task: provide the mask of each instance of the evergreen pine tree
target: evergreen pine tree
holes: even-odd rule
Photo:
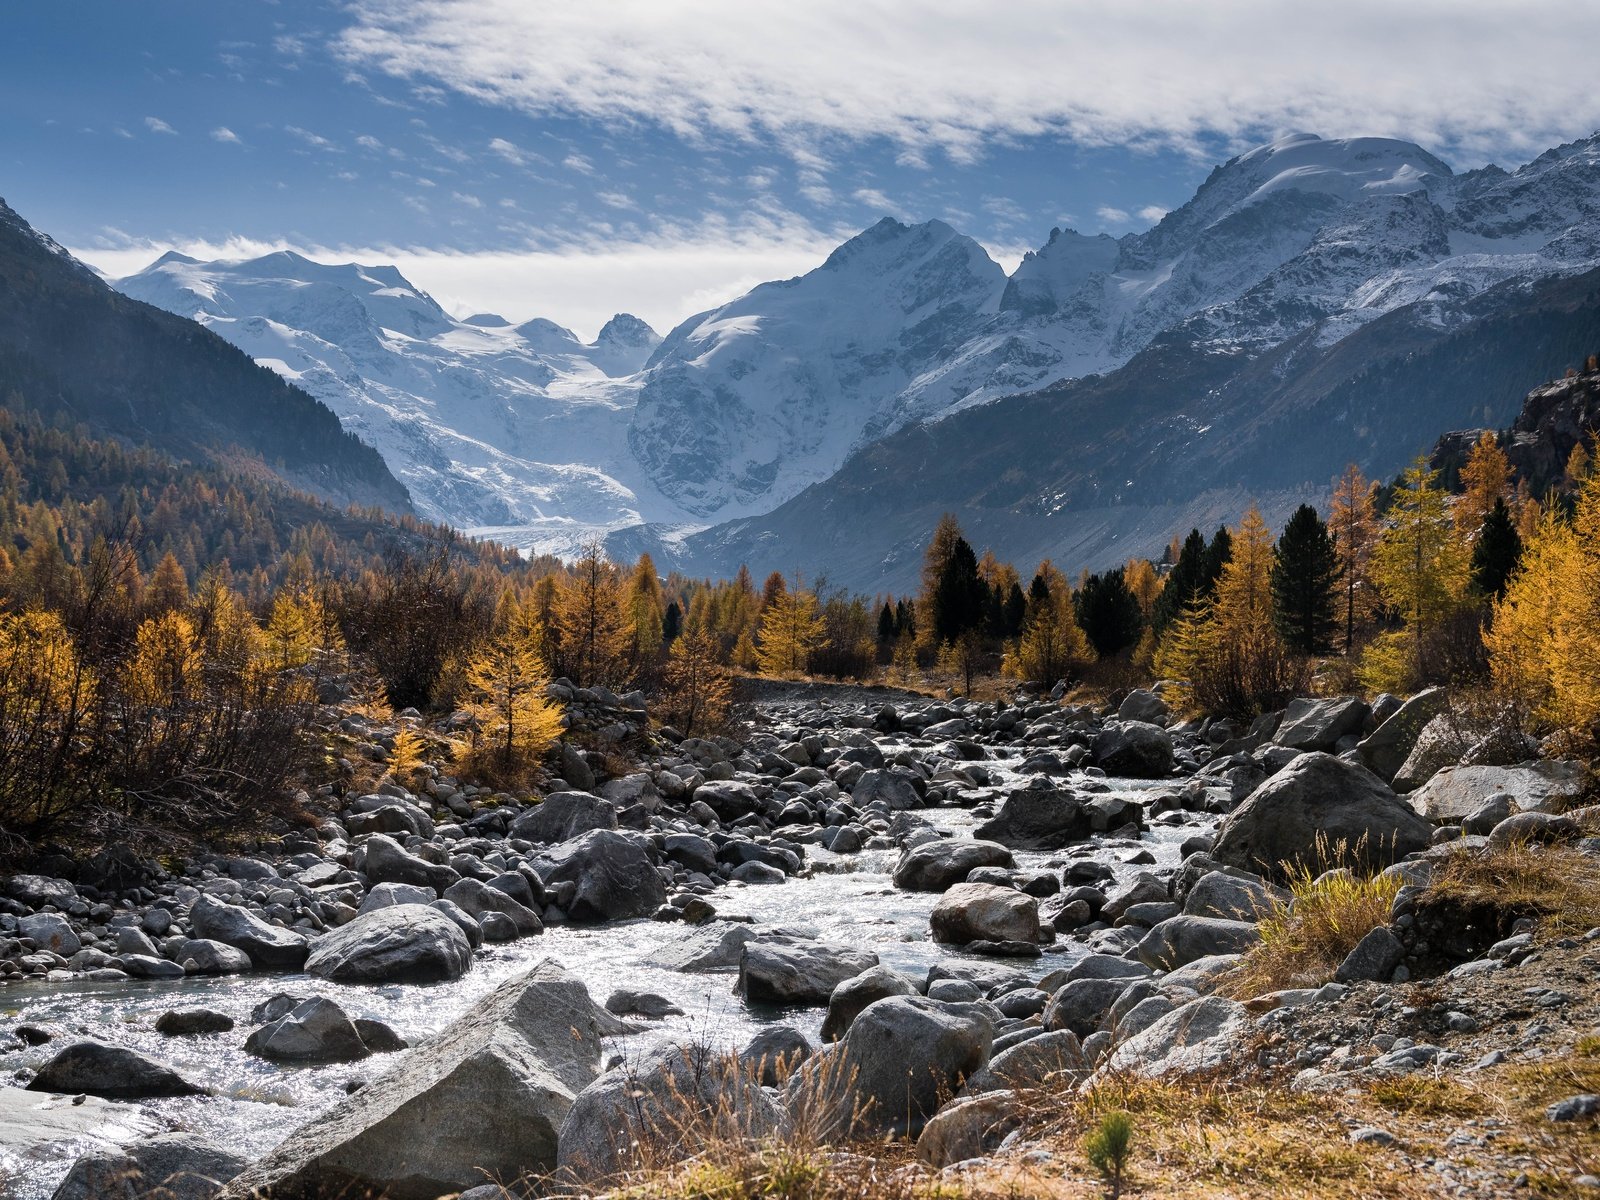
[[[1508,583],[1521,558],[1523,544],[1508,506],[1502,498],[1497,497],[1488,514],[1480,524],[1472,558],[1472,578],[1474,586],[1481,594],[1498,599],[1505,595]]]
[[[1109,657],[1138,642],[1143,628],[1143,621],[1138,599],[1126,585],[1123,568],[1118,568],[1090,576],[1073,598],[1077,622],[1098,655],[1103,658]]]
[[[1340,568],[1334,543],[1324,522],[1313,507],[1302,504],[1290,518],[1277,545],[1271,570],[1271,587],[1276,628],[1289,649],[1307,656],[1329,652],[1338,623],[1337,592]]]
[[[969,631],[982,625],[985,615],[987,591],[978,574],[976,557],[970,544],[958,535],[938,577],[932,600],[932,633],[938,642],[953,642]]]
[[[1172,569],[1168,574],[1165,585],[1156,599],[1152,615],[1152,625],[1158,634],[1164,633],[1173,623],[1200,600],[1205,571],[1206,541],[1198,529],[1192,529],[1178,553]]]
[[[878,617],[877,636],[879,641],[885,643],[893,640],[896,630],[896,618],[895,613],[886,600]]]

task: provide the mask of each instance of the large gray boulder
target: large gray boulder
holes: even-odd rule
[[[1013,856],[1006,847],[996,842],[973,839],[940,839],[909,848],[904,852],[893,873],[893,885],[906,891],[942,892],[952,885],[964,881],[970,872],[980,866],[1009,867],[1014,865]]]
[[[963,884],[949,889],[934,907],[930,919],[933,941],[958,945],[977,941],[1038,943],[1039,937],[1038,903],[1035,898],[1013,889],[982,883]]]
[[[967,1079],[988,1064],[994,1035],[992,1020],[982,1005],[963,1003],[942,1003],[919,996],[898,996],[876,1001],[861,1012],[837,1047],[813,1056],[790,1082],[791,1109],[801,1121],[813,1120],[825,1136],[843,1134],[862,1137],[915,1135],[945,1099],[959,1091]]]
[[[1164,723],[1170,711],[1167,703],[1149,689],[1133,689],[1123,700],[1118,709],[1117,718],[1123,721],[1136,721],[1159,725]]]
[[[1169,971],[1211,956],[1242,953],[1259,940],[1259,932],[1254,922],[1180,915],[1161,922],[1152,928],[1136,946],[1133,953],[1142,962],[1155,969]]]
[[[1068,1030],[1079,1037],[1087,1037],[1102,1027],[1112,1006],[1131,983],[1126,978],[1079,978],[1065,983],[1051,997],[1042,1017],[1043,1028],[1052,1031]]]
[[[187,973],[199,975],[211,975],[249,972],[253,964],[248,954],[243,950],[216,940],[200,938],[185,940],[175,957],[175,961],[185,967]]]
[[[409,884],[430,889],[438,896],[461,877],[451,866],[432,863],[409,852],[392,838],[382,834],[372,834],[363,844],[364,852],[363,873],[370,885],[387,882]]]
[[[1459,763],[1471,747],[1471,737],[1460,728],[1454,716],[1448,712],[1443,712],[1430,720],[1419,733],[1411,751],[1393,777],[1393,786],[1398,793],[1410,792],[1420,787],[1442,769]]]
[[[307,1200],[327,1196],[382,1194],[390,1200],[427,1200],[472,1188],[488,1178],[516,1179],[555,1168],[559,1130],[576,1096],[598,1076],[603,1037],[618,1024],[594,1003],[584,986],[548,961],[494,989],[434,1040],[410,1051],[391,1072],[371,1082],[294,1133],[224,1190],[222,1200],[271,1196],[275,1200]]]
[[[110,1099],[124,1100],[205,1094],[205,1090],[184,1078],[170,1067],[130,1049],[87,1040],[67,1045],[43,1066],[26,1087],[31,1091],[84,1094]]]
[[[1300,698],[1290,702],[1273,738],[1275,744],[1305,751],[1333,751],[1342,738],[1361,731],[1370,711],[1366,702],[1358,697],[1338,697],[1325,699]]]
[[[549,794],[536,806],[518,816],[509,827],[509,836],[552,845],[564,842],[596,829],[615,830],[617,826],[616,810],[610,801],[579,791],[562,791]]]
[[[857,807],[864,807],[876,801],[882,801],[891,811],[903,811],[923,808],[923,800],[910,776],[904,772],[890,768],[878,768],[864,772],[852,791],[852,798]]]
[[[825,1005],[839,985],[878,964],[876,953],[813,941],[757,939],[744,943],[739,962],[739,975],[735,988],[750,1004],[791,1005]]]
[[[599,923],[650,916],[666,902],[666,888],[641,840],[612,830],[595,830],[547,850],[535,866],[548,886],[571,882],[576,888],[566,914],[577,923]]]
[[[362,1039],[354,1023],[340,1006],[325,997],[312,997],[301,1002],[288,1012],[252,1031],[245,1043],[245,1049],[252,1054],[275,1061],[300,1062],[354,1061],[369,1056],[371,1052]]]
[[[965,1095],[944,1106],[926,1124],[916,1142],[916,1151],[919,1158],[935,1170],[986,1155],[998,1149],[1008,1135],[1022,1125],[1026,1110],[1020,1098],[1011,1090],[995,1090],[980,1094]]]
[[[308,951],[307,940],[299,932],[271,925],[244,908],[226,903],[212,896],[202,895],[190,909],[190,924],[196,938],[218,942],[234,947],[246,954],[257,968],[294,970],[304,965]]]
[[[1067,1029],[1059,1029],[1034,1036],[995,1055],[987,1066],[969,1079],[966,1088],[972,1093],[1004,1088],[1033,1089],[1052,1081],[1060,1081],[1063,1093],[1075,1086],[1090,1073],[1091,1066],[1077,1035]]]
[[[693,793],[693,799],[707,805],[721,822],[730,823],[741,817],[754,813],[759,813],[763,807],[761,798],[750,784],[739,781],[729,780],[707,782],[697,787]]]
[[[1432,827],[1366,768],[1321,752],[1301,754],[1263,784],[1225,820],[1210,853],[1216,861],[1280,879],[1297,864],[1316,870],[1334,866],[1380,868],[1429,845]]]
[[[196,1133],[165,1133],[122,1148],[99,1148],[77,1159],[68,1174],[51,1195],[51,1200],[213,1200],[220,1187],[249,1165],[247,1159],[219,1147]]]
[[[1171,1073],[1191,1073],[1215,1069],[1229,1064],[1251,1032],[1252,1020],[1242,1004],[1212,995],[1180,1006],[1116,1048],[1100,1072],[1111,1078],[1132,1073],[1154,1078]]]
[[[1446,709],[1449,695],[1444,688],[1434,687],[1420,692],[1408,699],[1394,714],[1384,721],[1358,745],[1357,749],[1371,770],[1381,778],[1392,781],[1410,755],[1423,728]]]
[[[1096,737],[1091,750],[1094,762],[1110,775],[1134,778],[1163,778],[1171,773],[1174,762],[1172,735],[1157,725],[1139,721],[1111,723]]]
[[[1091,817],[1079,799],[1069,793],[1050,788],[1029,787],[1010,793],[994,816],[977,827],[973,836],[1013,849],[1028,850],[1055,850],[1083,840],[1092,833]]]
[[[855,1018],[870,1004],[890,996],[920,995],[920,990],[914,981],[899,971],[880,965],[871,968],[837,985],[828,999],[828,1011],[821,1030],[821,1037],[824,1042],[835,1042],[842,1038]]]
[[[515,926],[518,934],[525,936],[542,932],[544,927],[540,915],[505,892],[478,879],[464,877],[446,890],[443,899],[451,902],[479,921],[489,913],[498,913],[507,917]]]
[[[68,958],[77,953],[81,947],[81,941],[69,920],[57,913],[37,913],[21,917],[17,924],[17,930],[20,935],[36,942],[40,948]]]
[[[1584,782],[1582,765],[1569,759],[1534,762],[1518,766],[1446,766],[1406,798],[1418,813],[1438,823],[1459,824],[1474,813],[1490,796],[1509,792],[1521,811],[1557,813],[1577,802],[1582,793]]]
[[[734,1057],[720,1055],[703,1045],[672,1046],[655,1048],[640,1061],[613,1069],[588,1086],[576,1098],[559,1132],[558,1165],[573,1178],[597,1183],[630,1167],[643,1158],[657,1165],[675,1157],[687,1157],[704,1149],[704,1142],[769,1136],[779,1131],[786,1117],[782,1108]]]
[[[442,912],[423,905],[396,905],[363,914],[317,940],[304,966],[309,973],[341,983],[429,982],[459,978],[471,966],[472,952],[467,938],[458,925]]]
[[[1213,870],[1200,877],[1187,894],[1184,904],[1184,915],[1235,920],[1258,921],[1272,909],[1278,897],[1264,882],[1254,877],[1246,878],[1220,870]]]

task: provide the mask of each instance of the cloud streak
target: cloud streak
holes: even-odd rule
[[[1371,134],[1406,137],[1474,159],[1544,147],[1600,126],[1600,96],[1549,65],[1553,48],[1600,42],[1600,7],[1561,0],[1336,0],[1290,5],[1278,0],[1125,0],[1016,0],[1000,8],[957,0],[862,4],[854,0],[812,0],[804,5],[754,6],[740,0],[616,0],[600,6],[528,4],[523,0],[358,0],[337,47],[352,64],[528,113],[574,115],[619,123],[654,122],[687,137],[766,137],[800,154],[827,138],[889,138],[914,152],[936,146],[958,161],[972,161],[993,141],[1047,135],[1088,143],[1177,148],[1201,156],[1276,132],[1305,128],[1332,136]]]

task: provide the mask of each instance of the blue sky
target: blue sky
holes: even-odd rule
[[[517,0],[228,0],[90,0],[76,5],[9,5],[0,62],[0,194],[38,226],[114,275],[137,269],[168,247],[233,258],[289,245],[319,258],[393,262],[457,313],[491,308],[517,320],[542,314],[591,335],[610,312],[628,308],[663,327],[761,281],[809,269],[837,242],[882,216],[944,219],[983,242],[1007,267],[1057,225],[1121,234],[1144,227],[1191,194],[1217,160],[1287,130],[1410,137],[1462,168],[1493,160],[1509,166],[1600,125],[1600,100],[1550,61],[1563,47],[1600,43],[1600,11],[1542,0],[1281,3],[1276,0],[1013,1],[1002,7],[961,0],[815,0],[785,7],[723,0],[615,0],[579,5]]]

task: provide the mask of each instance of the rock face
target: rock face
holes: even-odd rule
[[[211,896],[202,896],[191,908],[190,923],[196,937],[223,943],[243,951],[257,968],[274,969],[297,969],[304,964],[309,949],[302,934],[271,925],[243,908],[225,903]]]
[[[1164,728],[1142,721],[1129,721],[1109,726],[1096,737],[1092,750],[1095,763],[1111,775],[1135,778],[1163,778],[1171,772],[1174,762],[1172,737]]]
[[[510,836],[547,844],[559,844],[596,829],[613,830],[617,828],[616,810],[609,801],[580,791],[553,792],[535,807],[517,817],[508,830]]]
[[[547,885],[571,882],[576,890],[566,910],[574,922],[595,923],[651,916],[666,900],[666,889],[642,843],[622,833],[608,830],[595,830],[548,850],[538,866]]]
[[[1006,847],[996,842],[972,839],[942,839],[910,848],[902,856],[894,871],[893,880],[896,887],[911,891],[942,892],[951,886],[964,881],[972,870],[983,866],[1010,867],[1014,864],[1013,856]]]
[[[1509,793],[1522,811],[1558,812],[1577,800],[1583,789],[1583,772],[1578,763],[1556,760],[1509,767],[1479,766],[1446,766],[1406,798],[1415,810],[1431,820],[1443,823],[1461,823],[1494,794]]]
[[[1285,712],[1273,739],[1276,744],[1305,751],[1333,751],[1342,738],[1360,732],[1371,710],[1360,697],[1338,697],[1329,699],[1300,698],[1291,702]]]
[[[1393,781],[1413,749],[1423,728],[1444,711],[1448,703],[1448,692],[1443,688],[1431,688],[1415,694],[1358,745],[1357,749],[1372,771],[1385,781]]]
[[[581,1180],[601,1180],[630,1166],[643,1146],[653,1161],[700,1150],[700,1139],[759,1137],[777,1132],[785,1117],[782,1108],[733,1059],[719,1057],[703,1046],[669,1046],[652,1051],[641,1062],[609,1071],[578,1094],[560,1130],[558,1164]]]
[[[841,946],[798,940],[781,942],[756,940],[745,943],[741,954],[736,988],[751,1004],[794,1005],[826,1005],[836,987],[878,964],[878,955]]]
[[[407,904],[382,908],[358,916],[342,927],[318,939],[305,963],[307,972],[341,983],[417,983],[454,979],[464,974],[471,964],[471,949],[465,934],[449,917],[431,907]]]
[[[983,1006],[962,1003],[946,1004],[916,996],[887,998],[870,1005],[860,1013],[835,1051],[811,1058],[790,1086],[793,1105],[816,1117],[824,1129],[864,1136],[916,1134],[941,1103],[988,1063],[993,1040],[993,1025]]]
[[[1380,867],[1428,846],[1433,826],[1396,797],[1391,789],[1367,769],[1324,753],[1303,754],[1265,782],[1226,819],[1210,854],[1220,863],[1280,877],[1296,862],[1315,868],[1336,865]]]
[[[614,1026],[582,985],[548,961],[487,994],[435,1040],[410,1052],[395,1070],[375,1080],[292,1135],[223,1190],[223,1200],[270,1196],[275,1200],[318,1200],[323,1196],[362,1195],[365,1188],[395,1200],[425,1200],[474,1187],[487,1178],[513,1179],[555,1167],[558,1133],[576,1095],[597,1077],[603,1034]]]
[[[1091,819],[1081,802],[1071,794],[1053,789],[1030,787],[1011,793],[1004,801],[995,816],[977,827],[973,836],[1016,850],[1047,850],[1060,849],[1088,837],[1092,831]]]
[[[45,1065],[28,1085],[28,1090],[64,1093],[83,1093],[108,1099],[136,1099],[204,1094],[206,1090],[186,1080],[171,1068],[132,1050],[92,1041],[81,1041],[65,1047]]]
[[[960,884],[948,890],[933,909],[930,920],[933,939],[938,942],[961,944],[979,941],[1036,943],[1039,939],[1038,901],[1022,892],[989,884]]]
[[[79,1158],[52,1195],[51,1200],[211,1200],[222,1186],[246,1167],[248,1160],[219,1147],[197,1134],[169,1132],[121,1149],[98,1150]]]

